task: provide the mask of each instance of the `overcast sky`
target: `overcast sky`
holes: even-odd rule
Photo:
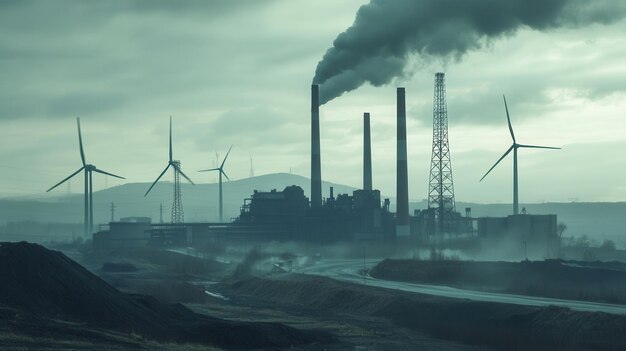
[[[291,171],[302,176],[310,175],[310,87],[317,65],[338,34],[350,27],[360,6],[367,0],[317,1],[22,1],[0,0],[0,162],[2,194],[38,194],[80,167],[75,120],[80,115],[87,160],[104,170],[125,176],[128,182],[152,182],[166,164],[168,116],[174,116],[174,155],[191,178],[200,183],[216,181],[213,175],[195,171],[214,166],[217,151],[222,157],[231,143],[235,145],[225,169],[232,179],[249,177],[252,156],[255,175]],[[521,202],[566,201],[621,201],[626,199],[626,57],[626,20],[608,23],[537,31],[527,28],[488,42],[456,59],[441,60],[413,55],[408,63],[410,73],[378,88],[367,84],[326,103],[321,109],[322,179],[354,186],[361,185],[362,149],[362,113],[368,111],[372,116],[374,186],[390,196],[395,193],[395,87],[404,86],[407,92],[410,198],[426,198],[432,138],[432,108],[434,72],[446,72],[452,160],[457,201],[512,202],[512,159],[507,159],[482,182],[477,181],[511,144],[501,97],[506,93],[515,134],[521,143],[557,146],[563,150],[519,150]],[[72,192],[79,192],[83,182],[80,177],[71,182]],[[93,184],[97,190],[105,187],[105,178],[96,176]],[[123,183],[109,178],[107,186]]]

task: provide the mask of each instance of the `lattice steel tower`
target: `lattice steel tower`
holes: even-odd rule
[[[178,171],[180,168],[180,161],[173,161],[174,165],[174,196],[171,215],[171,223],[176,224],[184,222],[184,215],[181,197],[181,189],[180,172]]]
[[[452,231],[453,215],[455,211],[455,203],[451,161],[448,137],[448,123],[444,73],[436,73],[435,77],[433,109],[433,135],[432,154],[430,172],[428,205],[435,217],[434,220],[435,225],[434,232],[441,234]]]

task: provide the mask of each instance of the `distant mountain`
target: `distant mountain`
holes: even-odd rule
[[[148,196],[143,197],[151,183],[130,183],[94,192],[94,223],[107,223],[111,216],[111,203],[115,204],[115,218],[134,216],[151,217],[155,222],[160,220],[159,206],[163,203],[163,218],[166,222],[170,220],[173,191],[173,182],[161,181],[152,190]],[[47,222],[67,222],[78,223],[83,221],[83,194],[73,194],[54,198],[46,197],[37,198],[33,197],[25,198],[19,197],[0,199],[0,225],[9,221],[20,221],[29,220]],[[310,179],[301,176],[285,173],[276,173],[247,178],[223,183],[224,209],[225,218],[237,217],[245,199],[251,197],[254,190],[267,191],[274,189],[281,192],[286,186],[295,185],[302,187],[307,194],[310,190]],[[217,183],[192,185],[183,181],[181,185],[184,214],[187,221],[216,221],[218,217],[218,200],[219,188]],[[345,185],[323,182],[323,195],[328,196],[330,186],[334,187],[335,194],[350,193],[356,189]]]
[[[559,222],[567,223],[566,236],[577,236],[586,235],[599,240],[610,239],[626,247],[626,202],[602,203],[567,203],[520,204],[531,214],[557,214]],[[111,215],[110,209],[111,203],[115,203],[115,218],[134,216],[151,217],[154,222],[159,222],[159,205],[163,204],[163,220],[169,222],[173,191],[171,182],[159,182],[147,197],[143,197],[150,183],[130,183],[94,192],[94,215],[96,223],[108,223]],[[0,225],[7,222],[29,220],[43,222],[83,223],[83,194],[74,194],[69,196],[60,196],[56,198],[31,196],[0,199]],[[250,197],[254,190],[267,191],[274,189],[281,192],[286,186],[295,185],[302,187],[307,195],[310,191],[310,180],[302,176],[284,173],[275,173],[223,183],[225,218],[236,218],[245,199]],[[186,221],[216,221],[218,214],[218,187],[217,183],[193,185],[182,183],[182,197],[185,217]],[[457,210],[464,215],[466,206],[472,208],[472,217],[491,216],[504,216],[510,214],[512,210],[511,204],[481,204],[457,202]],[[350,193],[356,189],[345,185],[323,182],[323,196],[328,196],[330,186],[334,187],[335,194]],[[411,210],[427,208],[426,201],[410,203]],[[395,200],[392,196],[392,210],[395,206]]]

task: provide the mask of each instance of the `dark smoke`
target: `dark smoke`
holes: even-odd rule
[[[313,82],[320,85],[320,99],[323,104],[366,83],[378,86],[389,83],[395,78],[411,75],[406,63],[410,55],[417,54],[424,58],[460,59],[467,51],[480,49],[491,40],[514,33],[524,27],[543,31],[554,28],[567,27],[580,27],[595,23],[606,23],[621,19],[626,11],[625,1],[621,0],[371,0],[369,4],[362,6],[358,11],[353,25],[337,37],[317,66]]]

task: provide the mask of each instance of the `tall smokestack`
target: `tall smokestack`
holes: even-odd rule
[[[311,208],[320,208],[322,204],[321,177],[320,141],[319,112],[319,85],[315,84],[311,86]]]
[[[407,154],[406,123],[405,88],[397,88],[397,192],[396,199],[397,203],[396,218],[396,238],[409,237],[408,179]]]
[[[372,175],[371,152],[371,147],[370,124],[370,114],[366,112],[364,115],[364,138],[363,161],[363,189],[371,191],[372,189]]]

